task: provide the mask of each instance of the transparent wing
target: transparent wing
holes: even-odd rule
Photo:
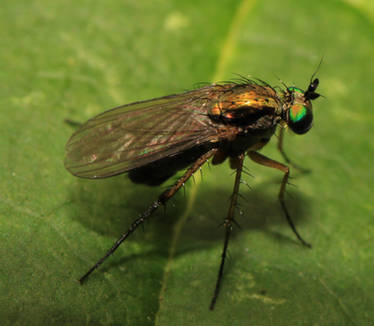
[[[221,91],[221,87],[217,85],[211,85],[193,91],[126,105],[105,112],[89,120],[76,131],[69,140],[66,145],[65,167],[74,175],[87,178],[102,178],[122,173],[158,160],[164,157],[172,156],[196,145],[211,141],[217,138],[217,130],[207,115],[208,111]]]

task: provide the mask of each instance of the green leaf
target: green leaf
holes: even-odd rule
[[[373,41],[374,8],[370,1],[249,1],[183,1],[171,0],[141,1],[129,0],[88,1],[4,0],[0,13],[0,111],[0,256],[0,319],[3,325],[83,325],[370,325],[374,317],[374,247],[373,191],[374,187],[372,86],[374,82]],[[203,182],[191,182],[167,207],[165,215],[161,208],[145,226],[145,232],[139,230],[81,286],[76,282],[105,252],[162,190],[132,184],[125,175],[98,181],[82,180],[72,177],[63,167],[64,145],[73,130],[63,119],[83,121],[109,108],[134,101],[175,93],[194,87],[195,83],[231,79],[237,73],[258,77],[274,85],[280,84],[278,77],[287,84],[305,88],[323,56],[323,62],[317,75],[320,80],[319,92],[325,96],[314,102],[315,119],[313,128],[304,136],[286,135],[285,149],[294,162],[311,169],[309,175],[294,171],[286,202],[300,233],[314,246],[311,250],[301,247],[286,222],[277,199],[281,174],[246,160],[246,166],[254,177],[244,176],[253,189],[241,188],[241,212],[236,218],[241,228],[234,228],[221,291],[214,312],[208,310],[215,285],[223,242],[224,228],[219,226],[227,211],[234,178],[227,164],[203,169]],[[280,161],[275,138],[262,153]]]

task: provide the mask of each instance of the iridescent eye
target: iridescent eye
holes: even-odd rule
[[[312,126],[313,116],[311,107],[306,106],[301,104],[294,104],[289,108],[287,116],[287,123],[289,127],[290,127],[292,131],[298,134],[303,134],[307,132],[311,127]]]

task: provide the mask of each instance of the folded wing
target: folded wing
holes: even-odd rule
[[[175,155],[198,144],[209,142],[217,139],[217,130],[208,115],[209,110],[214,104],[221,86],[212,85],[184,93],[130,104],[107,111],[89,120],[76,131],[66,144],[66,151],[65,166],[74,175],[86,178],[103,178],[119,174],[145,165],[163,158]]]

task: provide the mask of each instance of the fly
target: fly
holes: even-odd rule
[[[234,222],[234,212],[237,202],[245,155],[259,164],[280,170],[283,174],[279,195],[279,200],[288,223],[299,241],[305,246],[311,247],[300,235],[296,229],[285,203],[284,196],[290,170],[288,166],[273,160],[258,152],[267,144],[278,126],[281,126],[278,147],[287,163],[292,164],[283,151],[283,133],[286,126],[297,134],[304,134],[311,128],[313,119],[312,101],[320,96],[316,91],[320,81],[312,76],[307,90],[284,85],[284,89],[276,89],[262,81],[243,78],[238,82],[214,84],[187,92],[124,105],[105,112],[87,121],[71,136],[66,145],[65,168],[75,176],[92,179],[106,178],[127,172],[133,182],[155,186],[159,185],[181,170],[185,170],[184,174],[170,187],[161,194],[129,227],[99,261],[80,278],[80,284],[96,269],[146,220],[161,206],[165,204],[187,182],[189,178],[209,160],[215,165],[229,160],[231,168],[236,170],[235,182],[227,216],[224,221],[225,233],[223,249],[215,288],[209,309],[213,310],[219,294],[229,240]]]

